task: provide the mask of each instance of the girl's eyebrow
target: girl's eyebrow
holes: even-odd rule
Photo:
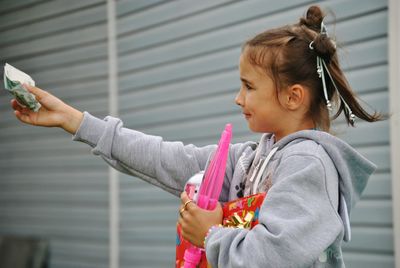
[[[254,84],[248,80],[242,77],[240,77],[240,80],[245,83],[250,84],[248,85],[254,86]]]

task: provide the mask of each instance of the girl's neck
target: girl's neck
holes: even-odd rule
[[[308,122],[306,122],[297,126],[296,125],[292,125],[283,129],[280,131],[276,131],[274,134],[275,138],[275,142],[276,142],[288,135],[289,135],[296,132],[304,130],[308,130],[315,129],[316,127],[314,122],[310,121]]]

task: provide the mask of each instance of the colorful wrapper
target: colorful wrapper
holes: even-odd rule
[[[260,208],[265,198],[266,193],[260,193],[253,195],[249,196],[238,199],[225,203],[223,207],[223,225],[226,227],[243,228],[248,229],[252,229],[258,222]]]

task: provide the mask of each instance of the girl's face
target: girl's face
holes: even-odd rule
[[[235,99],[236,104],[240,106],[251,130],[255,132],[261,132],[274,133],[281,132],[285,122],[285,113],[284,109],[280,103],[278,98],[273,80],[260,67],[253,65],[249,62],[246,56],[242,54],[240,58],[239,68],[240,70],[241,88]]]

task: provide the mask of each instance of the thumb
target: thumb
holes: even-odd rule
[[[221,212],[222,214],[223,212],[223,207],[221,203],[219,202],[217,202],[217,204],[215,208],[213,209],[216,210],[217,210]]]
[[[29,85],[29,84],[24,83],[23,86],[26,89],[31,93],[35,95],[36,99],[40,102],[44,97],[48,95],[49,94],[45,91],[37,87]]]

